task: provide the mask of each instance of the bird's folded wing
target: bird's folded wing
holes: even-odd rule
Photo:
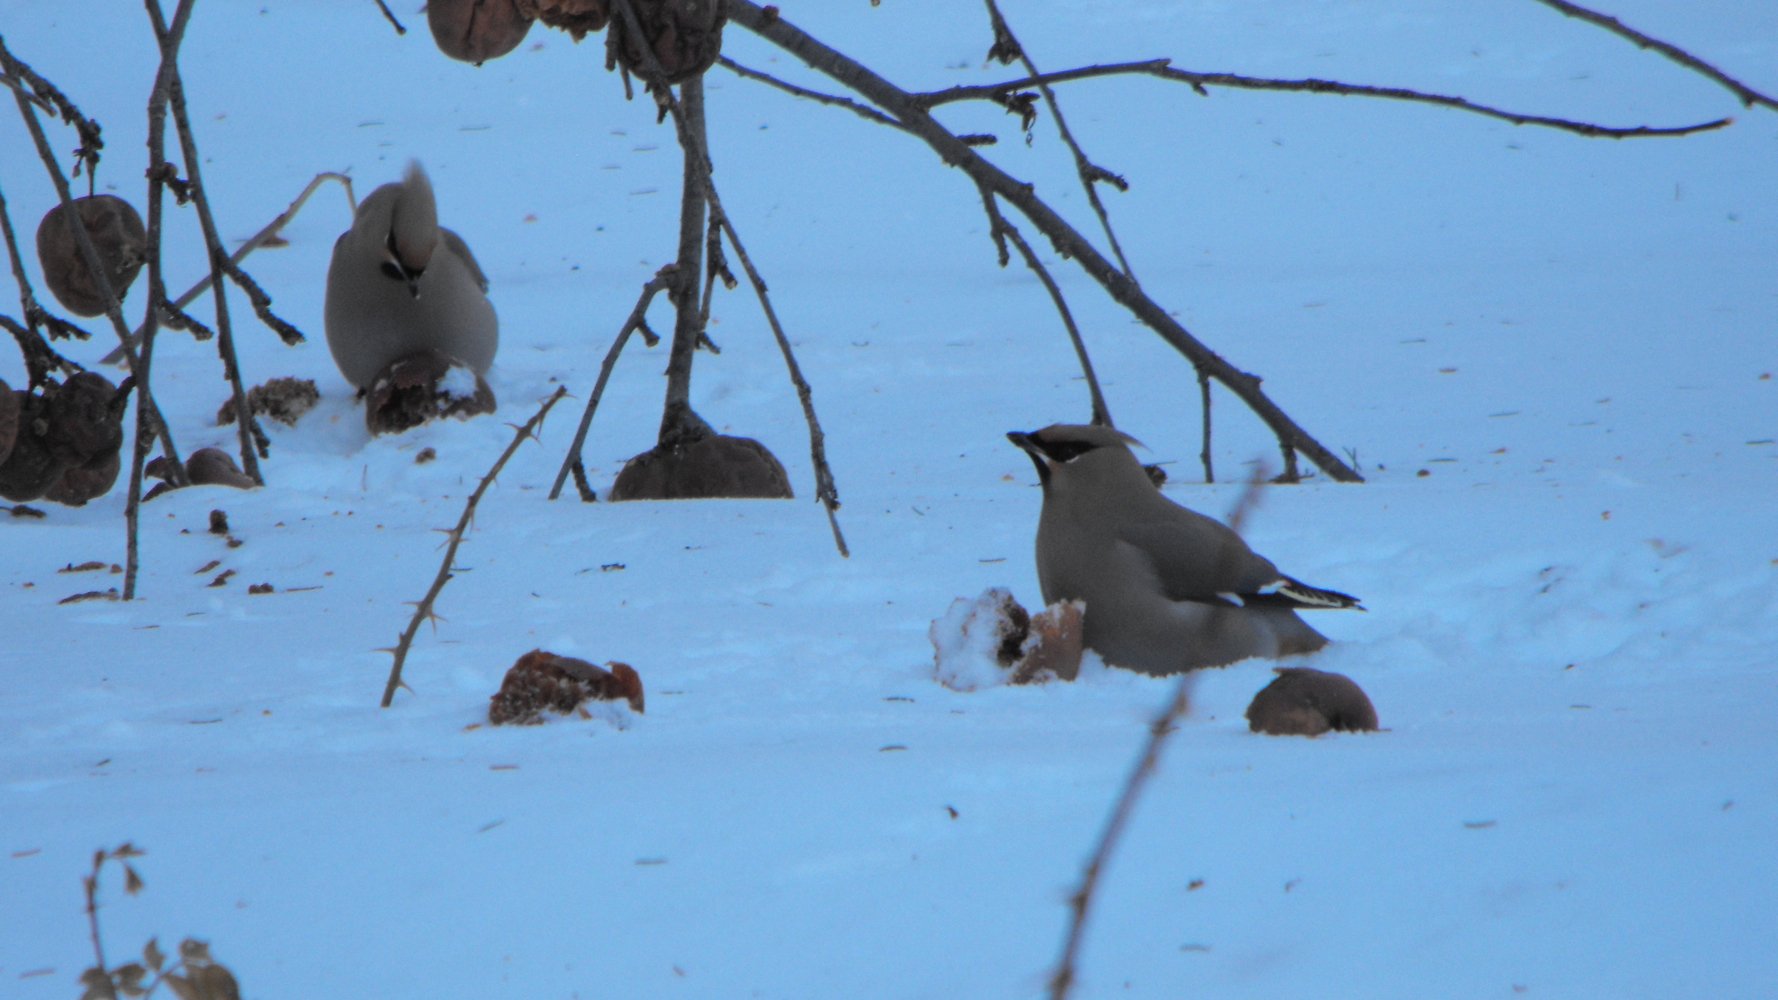
[[[1173,520],[1138,523],[1118,528],[1117,537],[1140,551],[1154,571],[1166,596],[1173,600],[1190,600],[1214,603],[1244,603],[1230,596],[1257,594],[1262,588],[1284,578],[1270,561],[1252,552],[1233,531],[1210,519],[1204,517],[1196,521]]]
[[[484,294],[489,290],[489,281],[465,242],[458,234],[448,228],[440,227],[439,231],[444,247],[466,265],[471,275]]]

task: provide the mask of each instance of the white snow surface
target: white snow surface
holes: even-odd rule
[[[150,938],[203,937],[254,997],[1029,997],[1041,992],[1066,927],[1065,899],[1172,683],[1109,669],[1078,683],[954,692],[936,683],[928,628],[955,600],[997,585],[1034,600],[1035,471],[1003,433],[1087,418],[1087,393],[1047,294],[1024,268],[998,269],[973,186],[916,139],[714,69],[707,85],[715,178],[813,385],[853,555],[838,557],[818,505],[798,400],[749,288],[719,293],[692,400],[713,426],[765,442],[790,470],[797,502],[582,503],[544,499],[606,350],[644,282],[675,252],[680,156],[671,130],[603,68],[603,44],[537,28],[514,54],[477,68],[442,58],[409,1],[399,37],[367,1],[199,3],[181,61],[207,189],[226,240],[246,239],[320,171],[350,169],[363,195],[417,157],[490,278],[503,344],[490,376],[501,414],[371,440],[321,337],[325,269],[347,206],[330,186],[248,268],[309,343],[286,349],[230,296],[246,379],[315,378],[324,399],[294,430],[272,422],[266,489],[189,488],[144,507],[139,602],[56,603],[121,579],[58,568],[124,558],[123,491],[40,520],[0,519],[0,996],[68,998],[92,957],[79,885],[94,848],[136,842],[146,890],[126,898],[114,870],[102,884],[104,941],[115,965]],[[1080,997],[1763,997],[1778,979],[1778,378],[1778,118],[1669,61],[1535,3],[1455,4],[1421,0],[1002,0],[1006,15],[1042,69],[1169,56],[1181,68],[1419,88],[1522,112],[1630,126],[1738,119],[1734,127],[1680,139],[1597,140],[1426,106],[1345,97],[1211,90],[1131,76],[1062,85],[1063,111],[1092,158],[1132,184],[1101,192],[1142,287],[1330,448],[1354,451],[1368,482],[1269,488],[1244,534],[1293,578],[1361,596],[1370,611],[1311,613],[1333,644],[1301,663],[1350,675],[1376,702],[1384,732],[1309,739],[1254,736],[1240,716],[1273,664],[1207,671],[1104,876],[1080,960]],[[140,203],[154,46],[140,6],[90,0],[5,0],[4,40],[106,127],[99,185]],[[1220,517],[1240,487],[1200,484],[1197,390],[1191,367],[1015,218],[1052,267],[1082,325],[1115,417],[1171,474],[1168,497]],[[981,61],[992,39],[979,3],[779,0],[784,16],[910,89],[1017,78]],[[637,667],[648,711],[625,731],[598,720],[473,729],[511,662],[532,648]],[[1778,5],[1617,0],[1607,12],[1778,94]],[[485,499],[392,709],[377,708],[393,642],[439,567],[441,535],[513,432],[559,381],[573,392]],[[997,106],[944,106],[951,128],[1000,136],[985,152],[1103,244],[1045,109],[1029,142]],[[214,345],[163,335],[154,386],[183,449],[235,445]],[[586,443],[595,486],[654,442],[665,353],[631,342]],[[26,247],[54,196],[17,117],[0,115],[0,184]],[[1219,480],[1278,453],[1260,422],[1218,389],[1214,455]],[[734,26],[726,54],[807,87],[840,88]],[[201,273],[195,213],[169,206],[169,284],[176,295]],[[70,356],[94,364],[113,338],[98,320]],[[226,509],[239,549],[204,531],[210,509]],[[18,355],[0,350],[0,379],[23,382]]]

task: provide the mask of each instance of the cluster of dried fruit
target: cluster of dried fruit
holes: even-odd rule
[[[440,50],[452,58],[477,64],[509,53],[523,41],[534,20],[570,33],[576,41],[609,25],[615,41],[608,49],[632,74],[651,79],[646,52],[635,44],[620,18],[614,18],[610,0],[432,0],[427,7],[429,27]],[[716,61],[721,49],[721,32],[727,19],[726,0],[629,0],[649,49],[660,65],[668,84],[675,84],[705,72]]]
[[[538,649],[523,655],[506,674],[499,692],[490,698],[489,721],[493,724],[539,724],[545,711],[568,715],[589,700],[624,701],[636,713],[644,712],[644,693],[638,674],[628,663],[612,662],[602,668],[581,660],[562,656]]]
[[[62,383],[48,382],[37,392],[14,391],[0,380],[0,496],[19,503],[40,498],[76,507],[111,490],[121,469],[119,453],[123,439],[122,420],[131,385],[127,379],[122,390],[94,372],[80,372]]]

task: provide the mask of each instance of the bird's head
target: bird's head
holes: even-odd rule
[[[1041,482],[1047,487],[1056,471],[1072,463],[1082,456],[1102,448],[1112,447],[1126,449],[1131,445],[1141,445],[1136,439],[1113,428],[1095,425],[1054,424],[1039,430],[1028,432],[1008,432],[1007,439],[1026,452],[1036,466]]]

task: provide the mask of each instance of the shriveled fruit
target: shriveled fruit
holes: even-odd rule
[[[426,9],[429,28],[439,49],[450,58],[476,64],[507,54],[520,44],[530,29],[533,19],[521,12],[519,3],[514,0],[430,0]]]
[[[129,203],[113,195],[96,195],[73,200],[74,206],[95,247],[113,294],[121,303],[146,260],[146,231],[140,216]],[[106,299],[87,264],[61,205],[55,206],[42,218],[36,235],[39,258],[46,282],[56,299],[71,312],[81,317],[96,317],[106,312]]]

